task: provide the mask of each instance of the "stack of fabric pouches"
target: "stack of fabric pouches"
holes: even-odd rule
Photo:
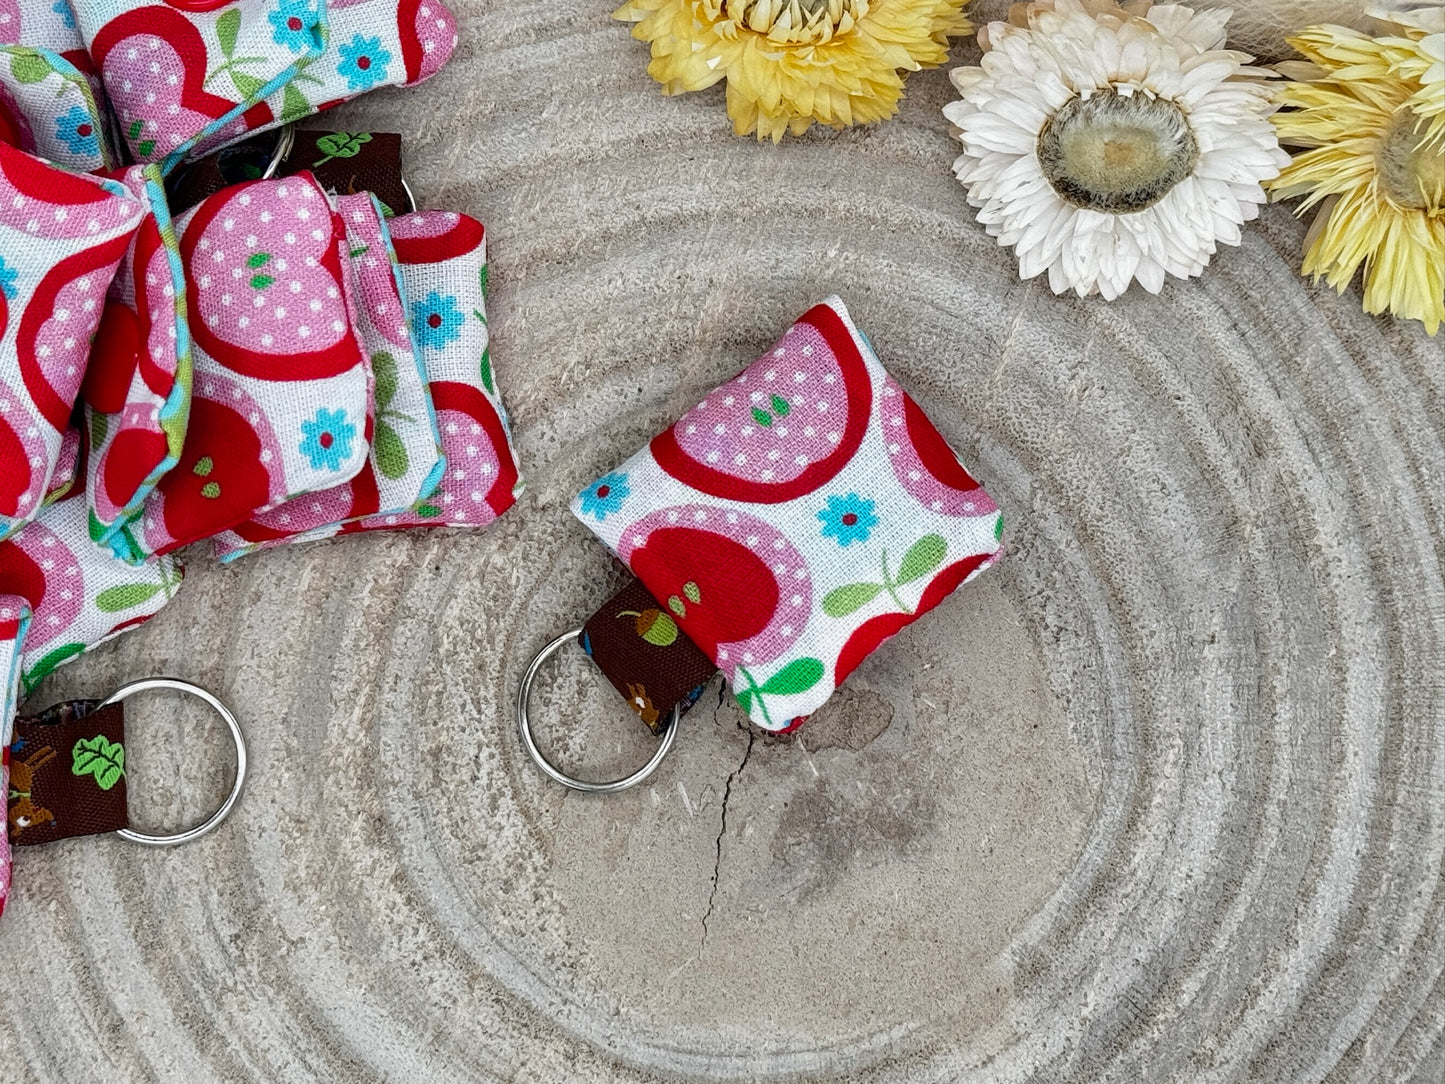
[[[114,794],[124,766],[118,730],[58,743],[37,725],[70,725],[99,704],[63,705],[10,741],[17,700],[57,665],[153,616],[178,590],[183,572],[173,552],[207,538],[223,561],[288,542],[396,527],[486,526],[513,503],[521,481],[487,352],[485,229],[462,213],[412,210],[401,180],[396,136],[292,131],[281,126],[381,85],[412,85],[437,71],[456,47],[455,18],[435,0],[137,2],[126,0],[0,0],[0,76],[0,655],[5,679],[0,734],[13,842],[98,830],[84,811]],[[85,784],[70,821],[39,800],[46,771],[52,796]],[[0,834],[0,908],[9,885],[9,845]]]

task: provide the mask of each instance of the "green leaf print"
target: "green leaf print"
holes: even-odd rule
[[[95,604],[102,612],[115,613],[142,604],[163,590],[163,585],[157,584],[140,583],[138,584],[120,584],[104,590],[96,597]]]
[[[383,421],[377,419],[373,448],[377,465],[384,477],[394,480],[406,475],[409,465],[409,459],[404,443],[393,428]]]
[[[765,681],[759,692],[774,695],[787,695],[803,692],[813,687],[823,677],[824,665],[818,658],[805,657],[795,660]]]
[[[835,589],[826,595],[822,603],[822,609],[827,616],[841,618],[857,611],[877,597],[884,589],[880,583],[853,583]]]
[[[101,733],[91,738],[78,740],[72,750],[72,774],[78,777],[92,775],[100,789],[109,791],[125,773],[125,753],[122,743],[112,743]]]
[[[257,98],[266,85],[264,81],[252,75],[232,68],[229,73],[236,89],[243,99],[247,101]]]
[[[317,139],[317,148],[325,156],[311,164],[313,169],[337,158],[350,158],[358,155],[364,144],[373,140],[370,133],[335,132]]]
[[[90,418],[91,422],[90,447],[95,450],[102,447],[108,432],[108,415],[100,411],[92,411]]]
[[[371,360],[375,382],[375,403],[378,412],[386,410],[394,398],[398,385],[398,372],[395,360],[388,352],[382,351],[372,355]]]
[[[25,694],[29,695],[42,679],[63,663],[83,653],[87,649],[84,643],[70,643],[50,651],[40,659],[23,675],[22,682]]]
[[[481,378],[485,389],[490,393],[495,394],[489,353],[489,349],[484,351],[481,361]]]
[[[239,32],[241,17],[240,8],[229,8],[218,17],[215,26],[215,32],[223,54],[228,60],[233,56]]]
[[[930,534],[922,538],[911,547],[905,556],[899,568],[896,585],[903,585],[919,579],[937,569],[943,561],[947,550],[947,543],[939,534]]]
[[[442,516],[442,510],[438,507],[429,503],[425,503],[416,507],[415,511],[418,516],[425,518],[436,518]]]
[[[281,121],[287,123],[306,116],[312,112],[310,104],[294,83],[288,83],[283,90]]]
[[[31,52],[11,56],[11,74],[19,84],[34,84],[42,81],[51,73],[52,69],[45,59],[39,55]]]

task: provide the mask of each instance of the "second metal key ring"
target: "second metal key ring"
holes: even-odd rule
[[[614,781],[600,782],[577,779],[559,770],[542,754],[533,736],[529,712],[530,695],[537,675],[545,662],[570,641],[575,642],[582,630],[578,627],[560,635],[541,649],[533,658],[521,681],[516,702],[516,717],[522,742],[538,767],[551,779],[571,789],[588,793],[615,793],[632,787],[645,780],[655,771],[672,747],[676,737],[681,708],[675,706],[666,724],[657,750],[645,765],[630,775]]]

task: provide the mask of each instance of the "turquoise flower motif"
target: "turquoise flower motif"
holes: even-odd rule
[[[350,458],[357,427],[346,421],[345,409],[329,410],[321,407],[312,421],[303,421],[301,427],[304,438],[299,447],[301,452],[306,455],[312,468],[340,471],[344,462]]]
[[[68,29],[76,29],[77,24],[68,0],[56,0],[51,9],[53,13],[59,16],[64,27]]]
[[[608,515],[619,511],[630,492],[627,473],[613,472],[604,476],[580,494],[582,512],[593,517],[600,522],[605,520]]]
[[[437,350],[442,349],[460,337],[460,329],[466,318],[457,306],[456,298],[451,295],[442,295],[433,289],[423,301],[414,301],[411,308],[412,322],[415,338],[422,347]]]
[[[829,496],[827,509],[817,512],[817,518],[823,523],[822,536],[835,538],[839,545],[845,548],[854,542],[867,542],[874,527],[879,523],[874,511],[875,502],[851,492],[845,496]]]
[[[57,136],[64,142],[73,154],[94,156],[99,154],[98,138],[92,117],[80,105],[75,105],[56,119]]]
[[[346,78],[350,91],[366,91],[385,79],[387,66],[391,59],[391,54],[381,46],[379,37],[364,38],[359,32],[347,43],[338,47],[343,60],[338,66],[338,74]]]
[[[312,47],[316,41],[318,14],[311,6],[309,0],[281,0],[279,8],[268,13],[268,19],[273,28],[273,41],[298,54]]]
[[[18,276],[18,269],[7,266],[4,257],[0,255],[0,291],[7,300],[14,300],[18,294],[15,284]]]

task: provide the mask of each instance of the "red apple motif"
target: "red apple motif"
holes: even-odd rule
[[[20,107],[7,87],[0,86],[0,142],[20,150],[33,149],[34,145],[30,127],[24,112]]]
[[[398,262],[410,265],[436,263],[474,252],[485,242],[485,228],[481,223],[466,215],[442,211],[419,211],[392,219],[389,228]]]
[[[113,523],[130,503],[170,453],[165,435],[152,428],[123,428],[104,448],[97,472],[102,492],[95,495],[96,507],[104,522]]]
[[[306,380],[340,375],[361,364],[361,351],[353,333],[343,287],[339,248],[345,229],[332,213],[326,194],[309,173],[291,177],[236,185],[212,196],[181,218],[181,257],[186,268],[189,326],[197,345],[219,363],[237,373],[263,380]]]
[[[71,173],[0,142],[0,223],[16,230],[57,240],[74,240],[106,235],[138,224],[142,211],[140,203],[117,189],[115,185],[86,174]]]
[[[91,409],[106,414],[116,414],[124,408],[138,366],[142,337],[141,322],[133,311],[122,301],[111,299],[106,302],[95,337],[81,390],[82,398]]]
[[[282,541],[303,533],[376,513],[380,506],[375,472],[369,461],[349,483],[284,502],[275,508],[233,528],[234,534],[247,543],[260,544]],[[241,551],[243,547],[218,544],[218,553],[222,555]]]
[[[30,411],[26,398],[0,383],[0,516],[22,518],[33,512],[40,502],[50,453],[41,427]]]
[[[966,470],[946,441],[916,402],[890,377],[885,383],[880,404],[881,417],[890,464],[901,486],[925,507],[939,514],[958,517],[992,515],[998,511],[996,504]]]
[[[845,322],[833,308],[819,304],[802,317],[771,351],[730,382],[720,387],[650,443],[652,453],[664,471],[695,489],[714,497],[754,503],[773,504],[794,499],[824,486],[853,458],[867,430],[872,401],[872,378]]]
[[[457,43],[456,21],[452,12],[436,0],[401,0],[397,8],[397,23],[407,83],[414,83],[428,78],[441,68],[450,57]]]
[[[168,5],[182,12],[197,13],[202,13],[216,10],[227,5],[235,3],[235,0],[164,0]]]
[[[184,147],[239,104],[205,90],[207,48],[199,30],[186,16],[166,5],[143,5],[125,11],[103,26],[93,38],[90,51],[96,68],[103,74],[107,94],[120,121],[121,129],[137,161],[159,160]],[[262,102],[202,141],[196,150],[234,138],[273,119],[269,107]]]
[[[162,554],[198,539],[208,537],[247,520],[270,503],[271,479],[262,458],[262,437],[244,415],[215,399],[199,396],[193,400],[188,431],[179,464],[162,478],[155,491],[162,499],[163,526],[170,539],[154,549]]]
[[[100,321],[104,308],[106,288],[129,243],[129,235],[122,235],[61,259],[42,279],[22,313],[15,345],[26,389],[43,417],[58,431],[64,430],[83,381],[90,341]]]
[[[134,305],[143,334],[138,353],[138,370],[147,388],[162,399],[168,398],[174,386],[178,363],[177,325],[180,319],[175,306],[176,285],[173,268],[154,214],[144,219],[137,233],[131,260],[131,276],[134,292]]]
[[[81,612],[85,597],[85,586],[79,560],[59,536],[41,523],[31,522],[12,538],[0,543],[0,594],[18,596],[27,600],[33,612],[30,629],[26,636],[25,649],[30,651],[52,641],[66,631]]]
[[[12,643],[19,635],[21,618],[27,614],[29,609],[28,602],[22,597],[15,595],[0,595],[0,640],[3,644],[0,649],[13,651],[19,646]],[[8,765],[9,746],[4,746],[0,752]],[[3,880],[0,880],[0,904],[3,904]],[[6,872],[0,868],[0,874]]]
[[[808,622],[812,596],[810,572],[802,556],[773,526],[745,513],[692,503],[654,511],[622,532],[617,553],[654,596],[667,606],[689,637],[731,678],[738,665],[760,666],[788,652]]]
[[[985,553],[971,556],[944,568],[930,581],[913,613],[889,613],[876,616],[865,622],[854,631],[841,650],[834,667],[834,685],[838,686],[884,641],[933,608],[972,575],[994,560],[996,553]]]

